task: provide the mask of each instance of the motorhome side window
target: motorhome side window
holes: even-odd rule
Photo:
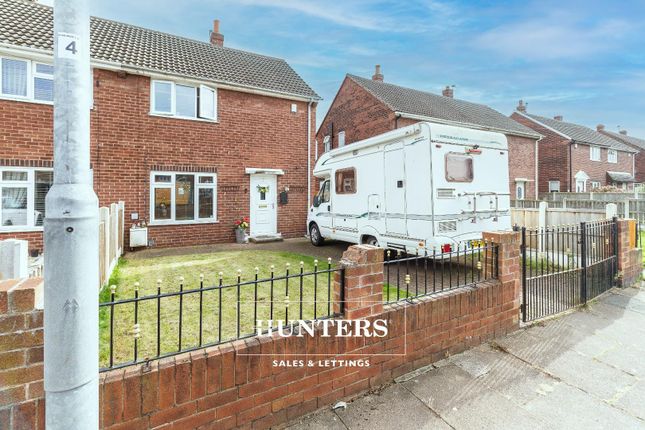
[[[450,182],[473,182],[473,161],[472,157],[466,154],[452,152],[445,155],[445,172],[446,180]]]
[[[345,169],[337,170],[335,174],[335,184],[336,194],[352,194],[356,193],[356,173],[354,168]]]

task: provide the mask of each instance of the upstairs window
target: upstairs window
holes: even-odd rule
[[[345,146],[345,131],[340,131],[338,134],[338,146],[339,148]]]
[[[590,160],[595,161],[600,161],[601,159],[601,148],[597,146],[590,146]]]
[[[151,113],[157,115],[172,116],[180,118],[196,119],[198,118],[216,121],[217,117],[217,90],[204,85],[196,86],[185,84],[181,84],[170,81],[153,80],[151,84]]]
[[[452,152],[445,155],[445,177],[448,182],[472,182],[474,174],[473,167],[473,161],[472,157],[466,154]]]
[[[29,100],[49,103],[53,102],[53,65],[30,61],[30,60],[2,57],[0,60],[0,73],[1,77],[0,88],[0,95],[9,98]]]
[[[610,163],[617,163],[618,161],[618,155],[617,151],[613,149],[609,149],[607,153],[607,161]]]

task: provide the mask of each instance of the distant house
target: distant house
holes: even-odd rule
[[[345,145],[421,121],[429,121],[503,133],[507,136],[509,147],[510,179],[509,190],[512,199],[536,198],[537,167],[536,162],[537,141],[541,136],[536,132],[485,105],[455,99],[453,88],[447,86],[440,95],[430,93],[383,82],[380,66],[376,66],[376,70],[372,80],[347,74],[316,134],[318,154]]]
[[[528,113],[524,104],[520,101],[517,110],[510,116],[516,121],[534,130],[545,137],[540,141],[539,158],[539,176],[538,189],[540,193],[559,191],[564,192],[585,192],[608,185],[628,189],[633,184],[635,171],[634,156],[638,151],[627,145],[585,126],[564,121],[561,115],[550,118]]]
[[[93,88],[91,114],[91,164],[95,189],[101,205],[125,201],[126,237],[131,224],[146,221],[149,226],[148,241],[157,246],[174,246],[234,241],[234,220],[250,215],[250,235],[295,237],[304,234],[308,204],[308,166],[313,160],[316,104],[320,98],[284,60],[225,47],[217,20],[210,34],[210,44],[118,22],[91,17],[91,59]],[[3,121],[0,130],[0,239],[15,237],[29,240],[31,249],[41,249],[45,196],[52,182],[53,146],[53,9],[31,1],[1,0],[0,5],[0,117]]]
[[[645,183],[645,140],[628,135],[626,130],[622,130],[618,133],[607,131],[604,125],[600,124],[597,127],[597,131],[629,146],[638,152],[635,156],[635,181],[639,183]]]

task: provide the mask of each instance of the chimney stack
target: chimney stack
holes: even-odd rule
[[[381,72],[381,67],[380,65],[376,65],[375,68],[375,72],[373,76],[372,75],[372,80],[376,81],[383,82],[384,78],[383,74]]]
[[[210,43],[215,46],[220,46],[221,48],[224,44],[224,35],[219,32],[219,28],[220,22],[217,18],[213,23],[213,29],[210,33]]]
[[[561,115],[557,115],[553,117],[555,121],[556,120],[559,121],[563,121],[563,116]]]
[[[523,100],[519,100],[518,106],[516,108],[517,111],[520,112],[526,113],[527,111],[527,107]]]
[[[623,130],[625,129],[621,130],[618,132],[622,135],[627,135],[627,130]]]
[[[605,129],[605,125],[602,124],[598,124],[596,128],[598,132],[604,131]]]
[[[453,98],[454,96],[454,88],[450,86],[446,86],[442,91],[442,95],[445,97]]]

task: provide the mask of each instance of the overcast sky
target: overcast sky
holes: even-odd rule
[[[622,1],[451,1],[445,0],[381,1],[357,0],[330,1],[300,0],[109,0],[91,0],[93,15],[117,20],[205,41],[214,18],[220,18],[226,46],[283,58],[324,98],[317,111],[320,123],[346,72],[371,77],[375,64],[381,64],[387,82],[438,93],[444,85],[454,85],[457,98],[489,105],[508,116],[521,98],[528,102],[528,112],[547,116],[562,114],[565,119],[592,127],[603,122],[609,130],[627,129],[630,134],[645,137],[645,1]]]

